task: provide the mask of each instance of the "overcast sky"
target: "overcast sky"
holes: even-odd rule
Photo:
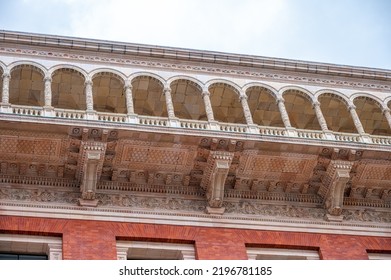
[[[70,0],[0,0],[0,29],[58,35],[177,47],[284,58],[379,68],[391,69],[391,0],[193,0]]]

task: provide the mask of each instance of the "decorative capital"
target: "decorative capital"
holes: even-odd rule
[[[285,102],[283,98],[284,97],[277,97],[276,99],[276,103],[279,104],[280,103],[284,103]]]
[[[89,79],[85,81],[85,85],[88,86],[92,86],[93,84],[92,80],[90,79]]]
[[[210,92],[207,90],[203,90],[202,93],[202,97],[206,96],[210,96]]]
[[[169,87],[164,87],[163,92],[165,93],[163,94],[171,93],[171,88]]]
[[[48,75],[44,77],[44,82],[52,82],[52,79],[50,75]]]
[[[355,108],[357,107],[353,104],[350,104],[348,107],[348,109],[349,111],[357,109]]]
[[[127,89],[132,89],[132,83],[131,82],[127,80],[128,81],[125,81],[124,87],[125,91]]]
[[[239,97],[240,101],[244,100],[248,100],[248,96],[244,94],[241,94]]]
[[[382,109],[382,113],[384,114],[388,112],[389,113],[390,113],[390,109],[387,107],[383,108]]]
[[[312,104],[314,108],[317,107],[321,106],[320,105],[320,102],[318,101],[314,101]]]

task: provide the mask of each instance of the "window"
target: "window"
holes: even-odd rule
[[[4,234],[0,234],[0,259],[25,259],[38,259],[61,260],[62,258],[62,239],[57,237],[40,236],[28,235]]]
[[[247,248],[248,259],[251,260],[319,260],[319,255],[318,251],[314,250],[289,249],[272,248]]]
[[[195,260],[195,254],[194,245],[190,244],[170,243],[158,242],[129,241],[117,241],[117,256],[119,260],[133,259],[144,260]]]

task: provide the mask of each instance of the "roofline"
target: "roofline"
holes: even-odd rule
[[[214,63],[232,66],[240,66],[278,70],[341,76],[355,78],[391,81],[391,70],[374,68],[343,65],[277,58],[210,51],[149,45],[112,41],[63,36],[49,35],[33,33],[0,30],[0,43],[8,43],[46,47],[67,48],[77,50],[138,56],[199,62],[204,63]]]

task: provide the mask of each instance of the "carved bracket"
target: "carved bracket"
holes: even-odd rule
[[[342,221],[342,213],[344,193],[345,188],[347,184],[350,179],[350,172],[353,166],[353,162],[337,160],[331,160],[325,175],[322,179],[323,184],[328,190],[324,198],[324,205],[328,213],[326,218],[331,221]]]
[[[106,143],[89,141],[87,142],[82,142],[81,146],[81,150],[79,164],[78,168],[77,177],[80,183],[81,199],[79,199],[79,204],[83,206],[97,206],[98,201],[95,198],[96,191],[97,187],[97,183],[100,177],[102,170],[106,148]]]
[[[201,182],[201,186],[206,192],[206,198],[208,203],[207,212],[213,214],[223,214],[225,209],[222,207],[223,203],[224,193],[224,187],[225,183],[230,167],[234,154],[235,153],[220,151],[211,151],[208,158],[206,170],[203,177]]]

